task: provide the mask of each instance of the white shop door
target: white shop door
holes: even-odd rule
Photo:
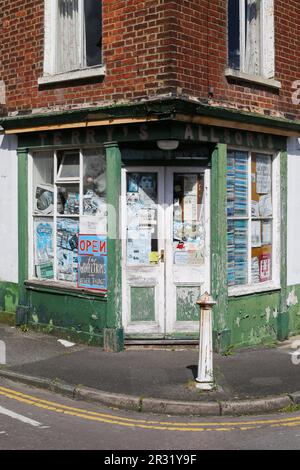
[[[123,275],[123,323],[126,334],[139,337],[147,336],[160,337],[171,336],[177,333],[186,334],[198,331],[199,325],[198,321],[199,313],[196,302],[204,291],[210,289],[209,241],[210,237],[209,202],[209,170],[198,168],[129,167],[123,170],[122,187],[122,227],[123,249],[122,257]]]

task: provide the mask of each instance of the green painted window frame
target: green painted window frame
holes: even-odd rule
[[[282,198],[281,171],[281,152],[276,152],[248,149],[229,146],[227,150],[227,154],[232,151],[244,152],[248,154],[248,208],[250,212],[246,218],[248,221],[248,246],[247,251],[248,255],[248,275],[250,274],[251,258],[251,205],[251,168],[252,154],[268,155],[272,157],[272,197],[273,213],[272,220],[273,224],[272,237],[273,244],[272,253],[272,280],[259,283],[250,283],[248,277],[248,284],[229,286],[226,274],[226,281],[228,289],[228,297],[235,297],[263,292],[281,290],[281,281],[282,257],[281,252],[282,248],[281,229]],[[233,218],[227,216],[227,203],[226,206],[226,228],[229,220]],[[226,265],[228,262],[228,252],[226,249]],[[226,172],[226,189],[227,187],[227,170]]]
[[[33,287],[38,290],[38,284],[41,288],[50,289],[60,292],[68,292],[72,295],[88,295],[94,297],[107,297],[107,293],[101,292],[86,288],[79,287],[74,283],[52,279],[40,279],[33,274],[34,261],[33,232],[33,222],[36,217],[33,210],[33,190],[34,154],[52,153],[54,177],[53,184],[54,188],[58,186],[69,179],[70,184],[73,183],[73,178],[60,178],[56,162],[57,154],[61,149],[64,152],[73,151],[78,151],[79,157],[79,163],[80,173],[76,181],[80,188],[80,194],[83,195],[83,170],[84,154],[85,150],[96,149],[102,150],[106,166],[106,157],[105,146],[101,145],[93,145],[93,146],[66,148],[51,148],[35,149],[27,152],[26,159],[26,166],[27,192],[26,196],[27,206],[26,212],[27,216],[27,263],[27,272],[23,283],[29,288]],[[74,216],[78,221],[80,227],[80,220],[81,214]],[[58,219],[53,213],[52,218],[54,224]],[[106,170],[106,188],[108,179]],[[54,197],[54,206],[56,202],[56,197]],[[58,212],[54,207],[54,213]],[[82,202],[80,205],[82,212]],[[53,242],[55,244],[55,236]],[[43,219],[44,216],[39,216]],[[106,202],[107,203],[107,195]]]

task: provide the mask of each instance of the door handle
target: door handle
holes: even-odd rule
[[[159,261],[161,261],[163,264],[165,261],[165,251],[163,248],[160,252]]]

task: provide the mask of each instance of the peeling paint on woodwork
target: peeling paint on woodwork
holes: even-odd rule
[[[0,310],[4,311],[5,312],[15,313],[18,303],[18,288],[17,284],[2,282],[0,284]]]
[[[298,304],[298,297],[296,295],[295,288],[295,286],[289,294],[287,300],[287,306],[289,307],[294,306]]]
[[[278,316],[278,309],[276,308],[274,309],[273,310],[273,317],[275,320]]]
[[[266,318],[267,322],[269,322],[271,314],[271,308],[268,306],[265,311],[266,311]]]
[[[90,335],[93,335],[94,333],[94,327],[91,325],[89,325],[89,331]]]
[[[240,326],[240,321],[241,321],[240,317],[237,317],[236,319],[236,323],[239,328]]]
[[[32,314],[31,319],[32,317],[33,322],[37,324],[39,322],[38,315],[36,314]]]
[[[176,291],[177,293],[177,304],[176,321],[199,321],[199,309],[195,302],[200,298],[201,294],[201,286],[195,287],[177,287]]]
[[[155,287],[131,287],[130,291],[131,299],[131,310],[130,315],[131,321],[139,321],[137,322],[146,321],[155,321]]]

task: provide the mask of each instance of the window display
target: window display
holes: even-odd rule
[[[268,155],[236,151],[229,151],[227,169],[227,209],[228,237],[227,241],[228,267],[228,285],[231,286],[263,283],[272,280],[272,256],[273,248],[272,244],[273,232],[272,157]]]
[[[78,238],[80,234],[106,235],[107,231],[106,176],[105,159],[103,149],[96,149],[49,152],[38,152],[33,155],[33,235],[32,239],[33,247],[33,263],[32,276],[42,280],[52,280],[77,285],[78,277]]]

